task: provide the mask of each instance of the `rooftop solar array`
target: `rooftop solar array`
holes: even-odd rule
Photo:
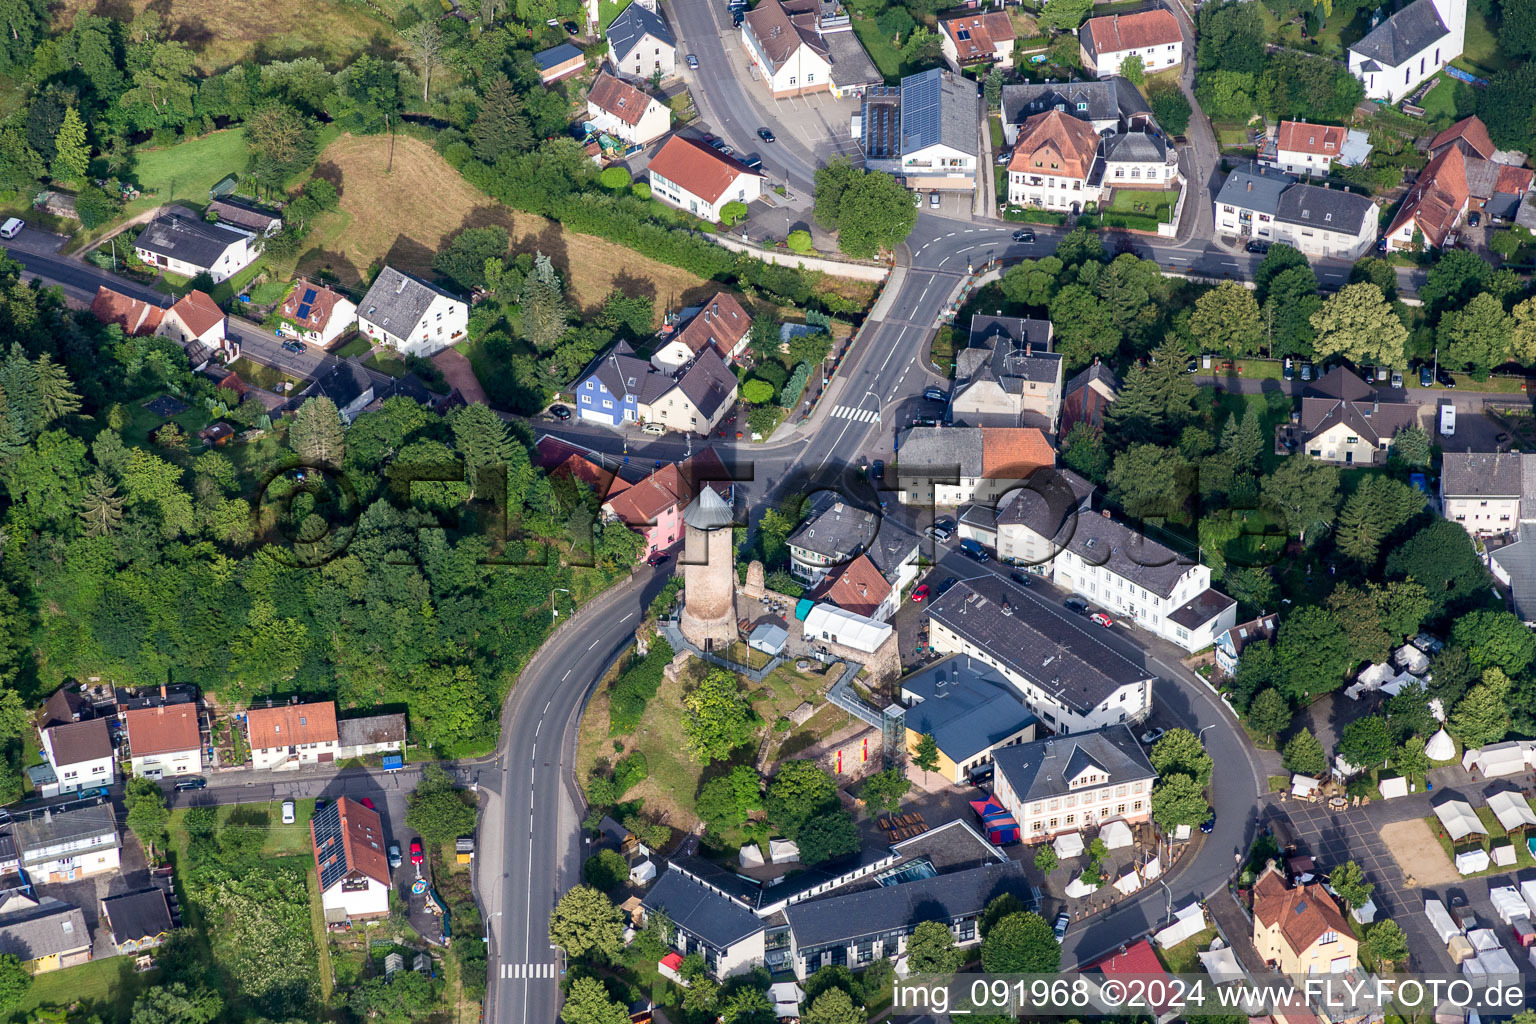
[[[313,303],[317,297],[317,293],[315,289],[310,288],[305,291],[302,301],[306,304]]]
[[[941,70],[936,69],[903,79],[901,88],[902,126],[905,139],[904,151],[911,151],[939,143],[941,134]]]
[[[296,316],[300,320],[308,319],[312,308],[311,305],[306,302],[298,307]]]
[[[334,801],[313,817],[314,839],[320,866],[321,890],[325,891],[347,874],[349,870],[343,846],[342,825],[338,802]]]

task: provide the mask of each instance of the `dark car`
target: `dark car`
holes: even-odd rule
[[[1311,363],[1302,363],[1300,370],[1300,377],[1302,381],[1307,382],[1313,380],[1313,368]]]
[[[1011,580],[1021,586],[1027,587],[1031,585],[1028,577],[1025,573],[1017,571],[1013,571],[1010,575]]]
[[[747,168],[755,172],[761,172],[762,166],[761,158],[755,155],[752,155],[741,161]]]
[[[734,11],[732,18],[733,27],[740,27],[744,21],[744,13],[739,9]]]
[[[776,138],[773,132],[766,127],[760,127],[757,131],[757,136],[765,142],[770,143],[775,142]]]
[[[1283,380],[1288,381],[1294,380],[1295,372],[1295,367],[1293,361],[1288,358],[1284,361],[1283,368]]]
[[[942,402],[947,401],[947,393],[941,388],[934,386],[930,386],[924,389],[923,397],[928,401]]]
[[[1457,385],[1452,375],[1447,371],[1442,369],[1437,371],[1436,376],[1437,381],[1444,387],[1448,389],[1455,389]]]
[[[708,142],[709,146],[717,151],[724,152],[728,145],[720,138],[716,138]]]
[[[200,777],[194,777],[178,781],[175,786],[175,791],[179,792],[199,790],[207,787],[207,779]]]
[[[667,552],[656,552],[647,558],[647,564],[654,567],[665,564],[669,560],[670,556]]]
[[[576,23],[572,21],[565,21],[563,26],[567,33],[573,36],[580,34],[580,30]]]
[[[885,465],[882,459],[875,459],[872,465],[872,474],[875,479],[882,479]]]
[[[695,54],[688,54],[686,57],[686,61],[689,68],[695,70],[699,68],[699,61]]]
[[[552,405],[549,411],[552,416],[559,420],[568,420],[571,416],[571,410],[563,405]]]
[[[1027,229],[1022,229],[1012,233],[1012,239],[1016,242],[1035,242],[1035,234],[1033,230]]]
[[[293,353],[302,353],[304,350],[304,345],[299,342],[290,340],[282,343],[282,348]]]
[[[1067,911],[1063,910],[1058,915],[1054,923],[1053,930],[1056,941],[1060,944],[1063,943],[1071,920],[1070,915]]]
[[[1087,610],[1089,606],[1087,601],[1076,596],[1067,598],[1064,602],[1064,606],[1068,609],[1079,614],[1086,614]]]
[[[1433,373],[1431,367],[1427,365],[1421,367],[1419,377],[1420,386],[1426,388],[1432,387],[1434,382]]]
[[[1479,226],[1481,219],[1481,215],[1479,211],[1474,211],[1468,214],[1467,222],[1470,227],[1475,227]]]
[[[1213,831],[1216,819],[1214,814],[1200,825],[1200,831],[1204,834],[1209,834]]]
[[[953,518],[945,516],[935,519],[934,525],[939,528],[954,532],[956,528],[956,524]]]
[[[1189,373],[1196,373],[1199,369],[1199,358],[1191,358],[1186,365],[1186,371]]]
[[[1247,243],[1245,247],[1247,252],[1257,254],[1267,254],[1271,244],[1261,241],[1255,240]]]
[[[950,588],[958,582],[957,577],[951,576],[942,581],[936,589],[937,594],[941,596],[945,594]]]

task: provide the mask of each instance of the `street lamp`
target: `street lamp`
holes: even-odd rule
[[[1165,890],[1167,894],[1167,899],[1165,916],[1171,919],[1172,915],[1171,905],[1172,903],[1172,895],[1171,890],[1164,879],[1160,877],[1158,880]]]
[[[572,593],[569,589],[557,587],[551,589],[551,597],[552,619],[558,619],[558,610],[555,605],[555,600],[554,596],[555,592],[560,591],[566,592],[568,594]]]
[[[1211,728],[1213,728],[1215,723],[1210,724],[1200,729],[1197,734],[1197,739],[1203,747],[1203,733]]]

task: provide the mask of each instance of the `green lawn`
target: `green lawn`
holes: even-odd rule
[[[1123,213],[1140,213],[1148,215],[1155,215],[1165,221],[1177,202],[1179,194],[1177,190],[1161,190],[1117,188],[1112,191],[1111,201],[1108,208],[1110,212]]]
[[[1214,939],[1216,934],[1214,928],[1208,928],[1177,945],[1166,949],[1158,949],[1157,953],[1170,973],[1179,974],[1194,974],[1201,973],[1203,969],[1196,955],[1207,948]]]
[[[363,362],[365,366],[393,377],[403,377],[407,371],[404,361],[396,357],[385,355],[374,355]]]
[[[1495,73],[1506,68],[1512,63],[1499,46],[1498,39],[1488,24],[1484,14],[1475,7],[1469,6],[1466,12],[1465,33],[1463,55],[1451,63],[1482,77],[1490,77]]]
[[[371,351],[372,343],[365,335],[358,334],[336,350],[334,354],[341,358],[348,358],[365,354]]]
[[[162,149],[138,150],[133,170],[126,176],[138,183],[144,195],[127,206],[127,213],[131,215],[173,200],[187,201],[200,207],[207,204],[209,189],[228,174],[241,172],[247,165],[248,153],[240,130],[224,130]]]
[[[1485,871],[1465,877],[1476,877],[1532,867],[1536,862],[1531,856],[1526,844],[1522,842],[1513,842],[1516,858],[1515,867],[1493,865]],[[1488,834],[1483,840],[1482,845],[1485,850],[1489,848],[1492,840],[1505,838],[1507,834],[1496,818],[1491,808],[1484,806],[1474,808]],[[1430,815],[1424,819],[1448,858],[1454,863],[1454,850],[1450,841],[1443,833],[1443,829],[1436,815]]]
[[[220,828],[231,823],[264,830],[266,834],[262,853],[268,857],[308,855],[312,850],[309,828],[309,822],[314,810],[314,799],[295,800],[295,824],[289,825],[282,824],[281,801],[259,801],[242,804],[218,805],[215,809]],[[184,807],[171,810],[168,828],[178,855],[178,862],[185,851],[186,835],[183,824],[187,811]]]
[[[1464,113],[1471,113],[1475,106],[1475,94],[1472,87],[1441,72],[1436,77],[1439,83],[1423,98],[1422,105],[1425,112],[1423,121],[1429,123],[1451,122],[1457,119]]]
[[[96,1015],[109,1024],[123,1024],[128,1020],[134,998],[159,975],[154,971],[141,974],[134,971],[132,957],[114,957],[91,961],[81,965],[36,976],[26,993],[9,1007],[10,1019],[22,1020],[40,1007],[64,1007],[81,1003],[83,1020],[86,1012]]]
[[[852,25],[862,45],[888,84],[898,84],[902,71],[902,58],[900,52],[890,39],[881,32],[874,19],[853,14]]]
[[[124,405],[124,411],[128,413],[128,421],[122,433],[125,445],[149,447],[149,434],[166,422],[164,418],[143,405],[144,398]],[[189,436],[206,427],[211,419],[205,407],[194,404],[185,411],[170,418]]]
[[[230,369],[239,374],[240,378],[248,384],[268,390],[281,392],[280,385],[285,382],[293,383],[297,387],[301,382],[280,372],[242,357],[230,365]]]

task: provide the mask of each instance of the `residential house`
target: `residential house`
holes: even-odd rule
[[[752,317],[732,293],[720,291],[702,305],[681,330],[674,333],[657,347],[649,359],[653,367],[667,373],[676,372],[695,359],[705,347],[713,348],[722,359],[731,364],[745,349],[750,337]]]
[[[1259,148],[1258,163],[1274,166],[1286,173],[1302,175],[1327,175],[1336,166],[1357,166],[1364,163],[1372,148],[1364,130],[1299,121],[1282,120],[1273,137],[1266,137]]]
[[[876,621],[886,621],[894,611],[900,599],[900,593],[893,588],[866,555],[858,555],[850,562],[833,568],[807,596],[814,600],[829,603],[854,614]]]
[[[385,838],[379,813],[344,795],[315,812],[310,822],[312,845],[322,893],[322,906],[327,923],[388,917],[391,879],[385,848]]]
[[[1152,10],[1131,14],[1090,18],[1078,31],[1083,67],[1099,78],[1119,74],[1122,62],[1131,57],[1141,57],[1144,72],[1150,74],[1180,65],[1183,59],[1183,36],[1178,20],[1170,10],[1159,7]]]
[[[303,704],[293,703],[263,708],[252,708],[246,714],[247,738],[251,751],[252,767],[256,769],[297,769],[301,764],[334,762],[339,742],[339,736],[334,704],[327,701]]]
[[[989,65],[1004,69],[1012,69],[1016,33],[1009,15],[1002,10],[984,12],[977,10],[940,20],[939,25],[942,41],[943,54],[951,69],[958,74],[964,69],[982,65]]]
[[[1094,362],[1071,379],[1064,388],[1060,426],[1060,434],[1064,437],[1079,421],[1101,429],[1105,426],[1108,408],[1118,397],[1122,384],[1113,371],[1095,356]]]
[[[92,942],[88,927],[81,910],[50,896],[36,897],[27,892],[9,899],[6,911],[0,914],[0,953],[15,956],[29,975],[38,975],[84,963],[92,959]]]
[[[699,141],[676,134],[668,139],[648,165],[647,170],[654,197],[670,205],[715,223],[719,222],[724,205],[733,202],[748,204],[760,199],[762,176],[733,159],[725,156]]]
[[[247,230],[211,223],[194,216],[188,211],[176,208],[149,222],[139,233],[134,243],[136,256],[147,265],[157,270],[190,277],[207,272],[216,284],[228,279],[250,264],[257,257],[256,234]]]
[[[205,214],[213,214],[214,222],[253,232],[262,237],[270,237],[282,229],[283,221],[280,213],[247,202],[226,197],[221,197],[211,201],[205,209]]]
[[[107,928],[114,946],[119,954],[137,954],[162,945],[176,927],[166,891],[157,887],[101,899],[101,922]]]
[[[404,713],[390,713],[337,721],[338,737],[337,758],[342,759],[356,758],[374,754],[403,753],[406,736],[406,719]]]
[[[1016,144],[1021,127],[1028,118],[1054,109],[1091,124],[1095,133],[1157,130],[1158,126],[1146,100],[1134,85],[1121,76],[1111,76],[1100,80],[1081,82],[1005,84],[1001,94],[1001,109],[1005,141],[1010,147]]]
[[[533,59],[539,70],[541,82],[547,86],[581,72],[585,67],[585,55],[578,47],[570,43],[563,43],[554,47],[535,53]]]
[[[1120,723],[1094,731],[1075,733],[1003,748],[994,754],[993,798],[1010,811],[1020,826],[1020,835],[1026,844],[1048,840],[1058,834],[1100,825],[1115,818],[1131,824],[1150,820],[1152,788],[1157,774],[1129,726]]]
[[[738,391],[738,379],[713,347],[705,347],[690,363],[674,374],[672,386],[641,411],[644,419],[669,429],[709,436],[736,402]]]
[[[199,290],[192,290],[166,310],[155,332],[158,336],[170,338],[190,348],[195,343],[200,343],[212,350],[228,350],[230,346],[227,339],[225,313],[210,296]]]
[[[1521,470],[1521,495],[1518,524],[1514,539],[1505,545],[1492,548],[1489,553],[1489,568],[1497,580],[1509,588],[1511,602],[1517,615],[1528,624],[1536,623],[1536,454],[1521,454],[1520,458]]]
[[[1334,898],[1319,881],[1291,886],[1272,860],[1253,887],[1253,945],[1265,962],[1283,974],[1298,975],[1344,972],[1358,966],[1358,942]]]
[[[285,335],[327,348],[353,328],[357,321],[357,306],[342,294],[326,286],[314,284],[299,277],[284,300],[279,312],[280,320],[279,330]]]
[[[1433,76],[1463,52],[1466,17],[1466,0],[1416,0],[1378,24],[1365,36],[1348,46],[1348,69],[1364,83],[1366,97],[1394,104],[1411,93],[1420,83]]]
[[[1170,1004],[1177,1002],[1175,984],[1147,938],[1141,938],[1082,968],[1083,972],[1101,992],[1116,979],[1141,987],[1149,994],[1145,1002],[1152,1018],[1159,1024],[1166,1024],[1181,1015],[1177,1011],[1170,1012]]]
[[[1273,641],[1278,625],[1278,615],[1269,614],[1241,624],[1236,624],[1224,631],[1217,637],[1214,650],[1215,663],[1218,670],[1228,678],[1234,677],[1243,652],[1249,644],[1259,640],[1266,643]]]
[[[664,913],[673,926],[673,946],[679,953],[700,953],[712,975],[718,978],[744,973],[766,962],[766,925],[746,906],[682,870],[674,863],[652,884],[641,903],[647,914]]]
[[[1272,242],[1283,242],[1310,256],[1356,259],[1375,243],[1378,221],[1376,205],[1370,198],[1342,190],[1302,183],[1267,166],[1249,164],[1232,170],[1213,202],[1217,231]]]
[[[765,90],[775,99],[821,92],[841,97],[880,85],[883,79],[852,30],[851,17],[838,5],[824,4],[819,0],[765,0],[746,13],[741,26],[742,44],[761,77]]]
[[[1518,452],[1447,452],[1443,456],[1440,483],[1440,498],[1445,518],[1460,523],[1475,538],[1506,535],[1516,531],[1519,524],[1523,486],[1522,454]]]
[[[954,584],[945,594],[930,599],[930,641],[935,654],[962,654],[998,669],[1020,694],[1026,706],[1051,730],[1060,734],[1088,732],[1116,724],[1141,721],[1151,709],[1152,672],[1104,647],[1083,655],[1084,633],[1078,623],[1055,616],[1026,616],[1015,613],[1028,606],[1015,584],[988,574]]]
[[[343,422],[350,425],[375,398],[376,384],[368,370],[354,359],[343,359],[334,363],[329,370],[303,393],[302,398],[326,397],[334,403]]]
[[[1042,431],[1032,427],[913,427],[901,438],[896,468],[901,503],[952,507],[975,502],[992,503],[1040,467],[1054,465],[1055,454]]]
[[[103,324],[116,324],[129,336],[154,335],[157,330],[165,313],[164,308],[100,286],[91,306],[91,313]]]
[[[645,542],[640,559],[669,550],[684,538],[682,513],[703,485],[713,486],[729,503],[735,496],[728,482],[729,474],[713,449],[704,449],[684,463],[664,465],[644,479],[616,493],[610,493],[602,506],[602,513],[611,520],[620,522],[641,535]]]
[[[1008,164],[1008,201],[1012,204],[1064,210],[1081,210],[1085,202],[1101,200],[1101,187],[1089,184],[1092,179],[1102,183],[1102,176],[1094,176],[1101,140],[1091,123],[1055,109],[1028,117],[1019,128],[1018,140]]]
[[[995,507],[979,504],[962,509],[959,521],[959,535],[994,549],[999,560],[1012,564],[1043,567],[1043,572],[1049,575],[1052,560],[1067,546],[1080,516],[1091,515],[1092,484],[1072,471],[1053,467],[1042,467],[1030,475],[1021,485],[1004,494]]]
[[[197,774],[202,770],[202,747],[197,708],[195,704],[183,703],[126,711],[125,716],[131,768],[133,776],[152,779]]]
[[[97,716],[94,704],[82,690],[66,683],[53,692],[45,702],[37,724],[41,730],[57,725],[77,722]]]
[[[1514,219],[1524,196],[1531,191],[1533,170],[1520,165],[1521,155],[1496,151],[1483,122],[1474,115],[1454,124],[1431,141],[1429,163],[1417,176],[1384,235],[1389,248],[1400,251],[1426,247],[1443,248],[1456,240],[1454,230],[1462,217],[1474,209],[1504,219]]]
[[[662,78],[672,77],[676,69],[676,48],[675,37],[660,14],[641,3],[633,3],[623,9],[607,28],[609,62],[619,75],[645,79],[653,78],[658,72]]]
[[[598,130],[634,145],[645,145],[666,134],[671,128],[671,114],[669,108],[659,100],[643,92],[635,86],[604,71],[598,74],[587,96],[588,121]]]
[[[932,735],[938,750],[938,773],[947,781],[959,785],[969,783],[992,763],[996,749],[1034,740],[1039,721],[1020,700],[1017,690],[998,670],[969,657],[955,655],[899,680],[899,695],[906,708],[903,719],[909,762],[915,755],[924,735]]]
[[[117,871],[120,863],[120,843],[114,811],[109,799],[98,799],[13,814],[13,834],[20,853],[20,866],[34,884],[65,882],[103,873]]]
[[[956,426],[1032,427],[1054,435],[1060,419],[1064,362],[1061,356],[1051,350],[1052,326],[1050,321],[1010,317],[975,315],[971,318],[968,346],[957,355],[954,387],[950,393],[949,417]]]
[[[107,720],[97,718],[75,723],[63,724],[40,730],[42,752],[56,779],[53,784],[40,787],[38,795],[47,798],[78,791],[87,787],[109,786],[115,782],[116,756]]]
[[[359,306],[358,320],[364,333],[371,339],[390,345],[407,355],[430,356],[463,338],[467,329],[468,306],[460,300],[428,283],[385,265]]]
[[[1400,399],[1398,392],[1376,390],[1344,366],[1337,366],[1303,391],[1300,426],[1303,437],[1303,449],[1309,457],[1343,465],[1380,465],[1386,462],[1392,440],[1398,431],[1418,423],[1420,406]]]
[[[1102,174],[1096,182],[1090,177],[1090,184],[1098,184],[1101,202],[1108,201],[1114,189],[1140,189],[1165,190],[1178,187],[1181,181],[1177,153],[1173,145],[1159,132],[1133,131],[1113,135],[1103,138],[1100,145],[1100,158],[1104,164]]]
[[[575,386],[577,419],[617,426],[642,419],[641,408],[647,409],[674,385],[671,376],[655,372],[648,362],[634,354],[634,349],[625,341],[621,341],[592,364]]]
[[[791,561],[790,574],[808,583],[817,584],[835,567],[850,562],[870,545],[879,529],[879,520],[875,513],[846,503],[833,492],[823,492],[806,518],[787,538]]]

